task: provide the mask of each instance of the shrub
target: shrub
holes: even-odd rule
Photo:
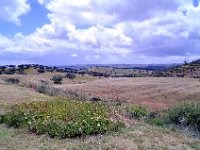
[[[7,69],[9,70],[5,70],[4,73],[5,74],[11,75],[15,74],[15,71],[13,70]]]
[[[194,128],[200,130],[200,103],[189,102],[185,102],[185,103],[178,105],[171,109],[167,111],[165,118],[166,123],[171,123],[176,124],[182,126],[189,126]]]
[[[126,115],[131,118],[137,119],[141,119],[142,117],[146,116],[148,112],[147,112],[146,108],[142,107],[143,106],[133,105],[129,105],[131,106],[127,106],[125,109],[126,111]]]
[[[12,111],[4,116],[3,122],[8,124],[9,126],[20,127],[29,127],[29,130],[37,134],[43,134],[47,133],[51,137],[60,137],[64,138],[69,137],[74,137],[83,135],[98,134],[102,134],[108,131],[114,131],[119,130],[119,128],[123,127],[123,123],[119,121],[114,122],[108,117],[110,116],[108,108],[104,104],[100,103],[82,102],[69,99],[63,101],[60,100],[48,102],[33,102],[29,104],[20,104],[13,106]]]
[[[45,73],[45,70],[43,69],[38,69],[38,71],[37,69],[38,73]]]
[[[19,79],[15,78],[9,78],[5,79],[5,82],[13,84],[18,84],[20,82]]]
[[[4,122],[4,116],[0,114],[0,124]]]
[[[36,88],[36,90],[37,92],[47,94],[48,93],[48,89],[46,85],[44,84],[40,84],[42,85],[38,85]]]
[[[148,119],[146,122],[152,125],[160,126],[164,126],[165,123],[164,123],[163,119],[159,118],[150,118],[152,119]]]
[[[71,80],[77,77],[76,76],[74,73],[68,73],[64,76],[67,78]]]
[[[102,101],[102,99],[98,97],[93,97],[89,100],[92,102],[97,102]]]
[[[51,80],[55,81],[54,82],[54,84],[62,84],[63,77],[58,75],[55,75]]]
[[[47,80],[40,80],[42,84],[47,85],[49,85],[49,81]]]

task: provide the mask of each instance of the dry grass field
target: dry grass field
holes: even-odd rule
[[[177,103],[177,102],[185,100],[190,100],[199,101],[200,95],[200,82],[198,79],[188,78],[109,78],[107,79],[101,79],[80,84],[64,84],[56,86],[64,89],[68,89],[77,90],[83,94],[90,96],[97,96],[107,100],[119,100],[123,102],[140,104],[148,107],[154,110],[162,109]]]
[[[0,78],[3,79],[11,77],[20,78],[20,84],[29,83],[41,83],[41,80],[48,81],[50,86],[52,86],[66,90],[78,91],[79,93],[88,97],[92,97],[96,96],[106,100],[118,100],[122,102],[139,104],[147,107],[152,110],[164,109],[177,103],[181,101],[199,101],[200,97],[200,83],[199,79],[191,78],[151,78],[147,77],[135,78],[104,78],[100,79],[96,77],[86,76],[77,76],[77,78],[73,80],[65,79],[63,80],[63,84],[59,85],[54,85],[50,79],[55,75],[59,74],[65,76],[61,73],[44,73],[46,74],[36,75],[1,75]],[[6,85],[4,86],[0,85],[2,88],[7,89]],[[17,87],[18,91],[23,91],[18,88]],[[25,92],[21,95],[26,95]],[[23,90],[26,91],[27,89]]]
[[[32,90],[25,88],[12,85],[10,85],[0,84],[0,105],[6,105],[18,103],[27,102],[27,103],[32,101],[36,101],[51,100],[52,98],[52,97],[39,93],[36,92]]]

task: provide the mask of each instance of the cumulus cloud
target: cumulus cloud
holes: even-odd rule
[[[103,0],[39,0],[37,1],[49,11],[48,17],[51,23],[43,25],[41,28],[37,28],[35,32],[25,36],[20,33],[16,34],[13,38],[7,37],[0,35],[0,50],[7,52],[16,52],[24,53],[28,52],[32,54],[43,55],[56,53],[59,55],[65,54],[69,58],[77,59],[81,56],[82,63],[90,62],[95,63],[163,63],[163,59],[168,63],[173,61],[178,62],[187,58],[192,59],[200,56],[200,7],[197,0],[190,1],[186,0],[173,0],[169,1],[165,0],[149,0],[144,2],[140,0],[117,0],[113,1]]]
[[[20,24],[20,20],[19,17],[25,14],[30,11],[30,6],[27,1],[28,0],[1,0],[0,3],[0,20],[4,20],[12,22],[18,25]]]

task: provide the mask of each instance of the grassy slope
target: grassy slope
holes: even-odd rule
[[[150,72],[144,70],[130,69],[117,69],[110,67],[94,67],[88,70],[91,71],[100,73],[107,74],[111,76],[122,76],[126,75],[141,76],[147,76],[151,74],[151,71],[148,71]]]
[[[6,105],[19,103],[26,102],[37,101],[41,101],[52,100],[53,98],[49,96],[42,94],[38,93],[33,90],[22,87],[17,86],[13,85],[3,84],[5,83],[0,83],[0,108],[4,106],[2,105]]]
[[[110,133],[103,135],[92,136],[83,138],[65,139],[51,139],[45,135],[37,136],[32,134],[28,134],[27,131],[21,129],[17,130],[11,128],[9,129],[2,125],[0,127],[0,143],[0,149],[11,150],[15,149],[16,150],[52,150],[57,149],[55,150],[72,149],[84,149],[88,150],[93,149],[98,149],[102,150],[107,149],[111,150],[114,149],[120,149],[125,150],[132,149],[141,150],[145,149],[160,150],[190,150],[198,150],[200,147],[200,141],[186,137],[180,134],[164,129],[151,126],[141,123],[135,123],[133,127],[124,129],[119,133]]]
[[[195,60],[197,61],[194,61],[190,63],[186,63],[182,65],[169,69],[165,71],[163,71],[164,74],[172,76],[178,76],[193,77],[200,77],[200,60]]]

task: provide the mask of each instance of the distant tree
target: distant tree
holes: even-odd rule
[[[10,68],[16,68],[16,66],[14,65],[9,65]]]
[[[64,76],[67,78],[71,80],[77,77],[76,76],[74,73],[68,73]]]
[[[44,71],[45,67],[46,66],[40,65],[39,68],[40,69],[42,70],[43,69]]]
[[[15,70],[11,69],[7,69],[9,70],[5,70],[4,73],[10,75],[15,74]]]
[[[24,65],[18,65],[18,69],[19,68],[22,70],[24,70],[25,66],[24,68]]]
[[[80,75],[83,76],[87,73],[83,71],[78,74],[82,74]]]
[[[188,65],[188,63],[185,59],[184,61],[184,65]]]
[[[0,66],[0,68],[3,72],[4,70],[5,72],[6,66]]]
[[[51,80],[55,81],[54,82],[54,84],[62,84],[63,77],[58,75],[55,75]]]

